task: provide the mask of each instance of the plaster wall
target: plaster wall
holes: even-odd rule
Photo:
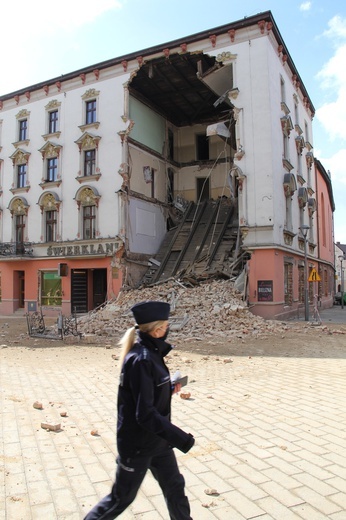
[[[42,233],[42,216],[38,201],[43,192],[40,184],[45,177],[45,163],[39,150],[46,142],[42,136],[47,133],[47,112],[46,107],[50,101],[55,100],[59,103],[59,135],[48,136],[48,140],[54,144],[61,146],[59,161],[60,186],[46,187],[45,191],[53,191],[62,202],[59,214],[62,240],[72,240],[78,237],[78,210],[75,198],[77,192],[81,187],[89,185],[95,187],[100,196],[98,211],[99,236],[116,236],[118,232],[118,202],[116,192],[120,187],[122,180],[117,171],[122,159],[121,139],[115,133],[125,126],[121,118],[123,107],[121,103],[114,103],[114,92],[123,93],[123,77],[107,77],[107,79],[86,85],[64,84],[64,91],[59,91],[52,88],[47,96],[38,94],[25,103],[21,101],[19,105],[3,109],[1,114],[3,135],[11,136],[10,140],[2,138],[2,197],[3,217],[1,221],[1,239],[5,242],[9,242],[13,239],[12,220],[8,205],[14,196],[23,196],[27,201],[29,206],[25,237],[25,241],[40,242]],[[98,148],[98,165],[101,175],[98,181],[91,179],[81,184],[78,179],[81,166],[81,155],[76,141],[84,132],[78,127],[85,123],[83,95],[90,89],[94,89],[98,92],[97,99],[97,120],[101,124],[85,129],[93,135],[101,137]],[[15,194],[9,191],[13,184],[16,171],[10,156],[16,151],[12,143],[18,141],[18,122],[16,115],[24,109],[28,111],[28,144],[20,143],[19,148],[30,153],[27,176],[30,187],[27,191]]]
[[[153,197],[161,201],[166,201],[166,193],[167,189],[166,184],[166,164],[164,160],[160,159],[156,156],[131,144],[129,145],[130,173],[130,184],[131,190],[151,198],[153,187],[154,187]],[[143,170],[146,166],[154,170],[154,185],[150,182],[146,182]]]
[[[129,248],[132,253],[153,254],[157,252],[166,233],[166,217],[165,210],[159,205],[130,197],[129,201],[128,212],[129,232],[128,236],[129,244]]]
[[[289,70],[285,67],[271,39],[267,37],[240,44],[233,50],[238,55],[235,64],[236,85],[239,89],[239,94],[234,103],[240,110],[241,130],[238,134],[245,153],[241,160],[235,162],[241,169],[246,177],[244,193],[245,219],[247,225],[250,229],[245,242],[247,246],[264,245],[272,242],[285,247],[283,233],[286,223],[286,203],[283,187],[283,179],[286,172],[283,163],[283,135],[280,118],[284,116],[281,106],[282,97],[281,86],[281,77],[284,82],[286,103],[289,109],[293,125],[295,121],[294,96],[297,92],[292,83]],[[288,157],[293,167],[292,174],[297,175],[298,160],[295,142],[296,131],[292,129],[288,143]],[[303,99],[298,99],[299,119],[307,123],[310,143],[312,139],[311,119],[303,103]],[[294,232],[298,233],[299,221],[299,209],[296,191],[292,198],[292,216]],[[306,149],[302,158],[303,176],[308,177],[305,155]],[[272,233],[268,233],[268,228],[272,228]],[[312,188],[314,188],[314,182],[311,178]],[[297,248],[297,241],[292,245]]]

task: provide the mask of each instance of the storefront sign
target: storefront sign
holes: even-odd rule
[[[63,256],[61,257],[74,256],[97,255],[110,255],[117,251],[119,247],[117,243],[97,243],[93,244],[71,245],[51,246],[47,247],[47,256],[52,257],[56,257]]]
[[[258,301],[265,301],[269,302],[273,301],[273,281],[271,280],[258,280]]]

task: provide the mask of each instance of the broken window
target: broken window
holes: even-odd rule
[[[208,137],[204,134],[200,134],[196,136],[196,159],[199,160],[209,160],[209,141]]]

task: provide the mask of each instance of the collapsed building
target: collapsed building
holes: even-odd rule
[[[287,318],[295,315],[307,297],[312,302],[316,293],[324,306],[332,305],[334,285],[333,233],[332,216],[334,207],[330,176],[313,156],[312,123],[314,107],[271,13],[267,11],[229,24],[78,70],[0,97],[1,238],[0,257],[2,296],[0,311],[3,315],[43,307],[46,314],[78,312],[85,313],[116,297],[121,290],[152,286],[172,278],[196,281],[216,277],[241,281],[242,298],[255,314],[268,318]],[[313,279],[306,292],[308,272],[318,273]]]

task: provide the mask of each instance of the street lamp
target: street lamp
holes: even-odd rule
[[[339,258],[341,265],[341,304],[342,310],[344,307],[344,280],[343,267],[343,263],[344,257],[345,256],[341,255],[337,258]]]
[[[305,321],[309,321],[309,304],[308,273],[307,251],[307,235],[310,228],[308,225],[303,225],[299,228],[303,236],[304,240],[304,256],[305,272],[304,283],[305,303]]]

